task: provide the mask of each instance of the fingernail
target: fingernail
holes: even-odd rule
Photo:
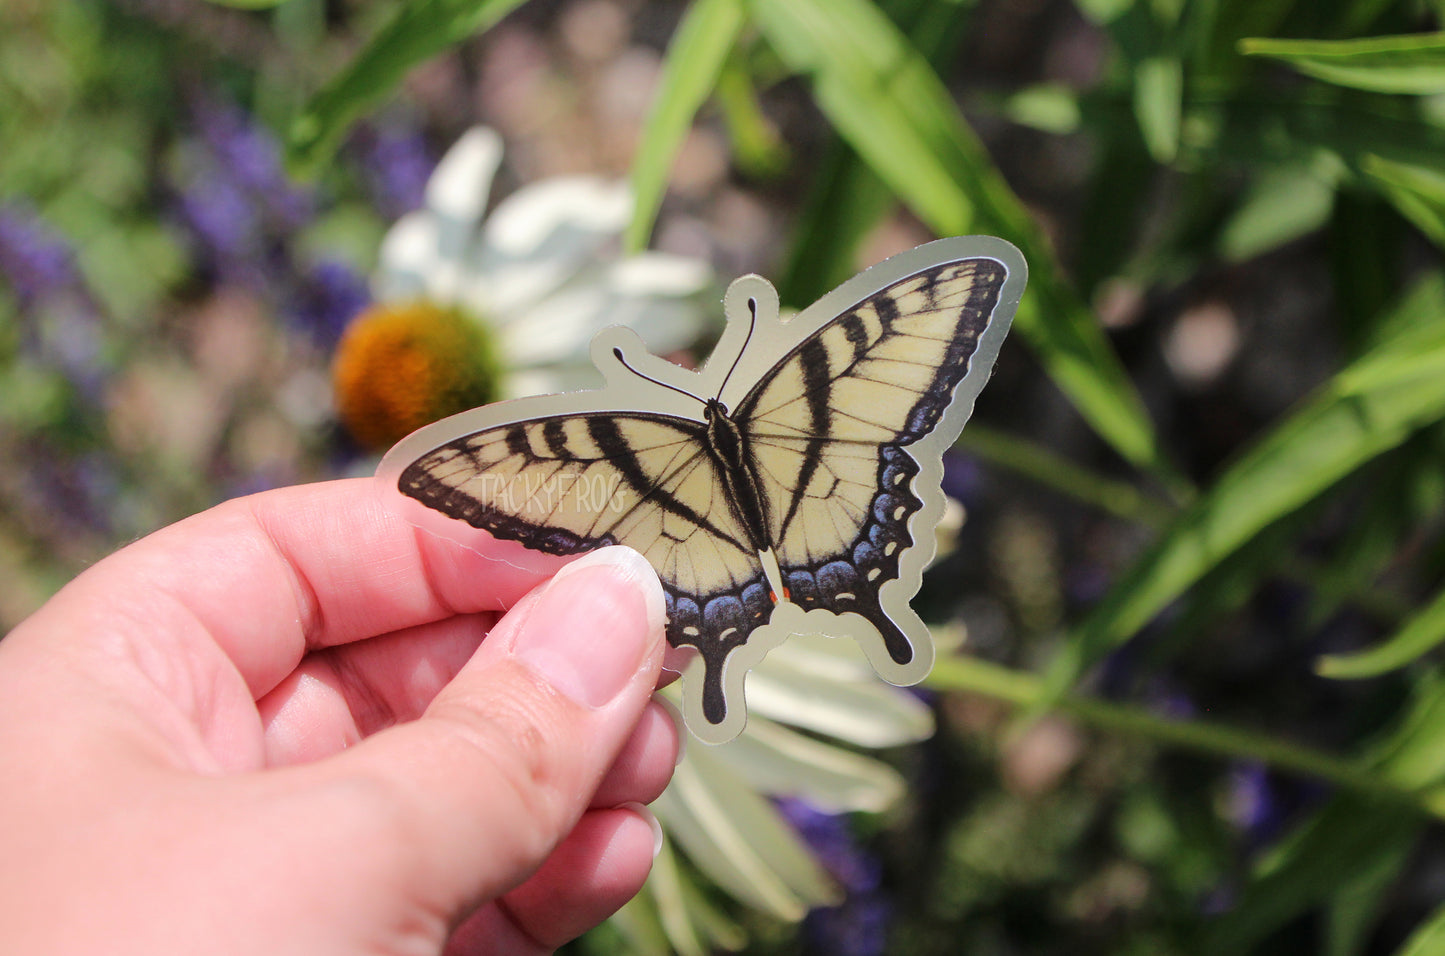
[[[618,695],[638,669],[644,657],[661,637],[665,616],[663,594],[655,572],[641,555],[629,548],[618,546],[597,550],[564,567],[547,583],[516,637],[512,653],[566,696],[588,707],[601,707]]]
[[[619,805],[618,809],[626,809],[639,815],[649,826],[653,835],[653,858],[656,859],[659,855],[663,846],[664,834],[659,821],[646,805],[638,802],[629,802]]]

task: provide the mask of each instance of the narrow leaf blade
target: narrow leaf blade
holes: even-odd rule
[[[998,234],[1019,245],[1030,265],[1031,286],[1014,324],[1036,349],[1049,372],[1096,431],[1126,458],[1178,488],[1182,485],[1162,457],[1143,404],[1098,323],[1064,281],[1048,242],[964,121],[947,90],[927,62],[888,19],[865,0],[750,0],[750,9],[771,44],[790,68],[811,78],[817,103],[844,139],[911,209],[940,235],[961,235],[978,229]]]
[[[1385,93],[1430,94],[1445,91],[1445,33],[1427,33],[1332,41],[1253,38],[1242,40],[1239,45],[1241,54],[1279,59],[1303,73],[1327,82],[1351,88]]]
[[[632,169],[631,183],[635,199],[634,215],[624,235],[624,246],[631,253],[645,248],[662,201],[672,164],[699,109],[713,90],[745,21],[740,0],[701,0],[688,9],[669,46],[658,93],[646,123]]]
[[[1383,642],[1357,654],[1347,655],[1332,655],[1321,658],[1316,671],[1323,676],[1340,679],[1356,679],[1376,676],[1409,664],[1422,655],[1445,642],[1445,591],[1441,591],[1430,604],[1413,616],[1397,631]]]
[[[393,92],[410,69],[473,34],[485,30],[521,4],[522,0],[415,0],[398,8],[396,15],[367,43],[360,53],[311,100],[293,120],[287,142],[287,164],[298,173],[313,171],[329,158],[353,122],[369,108]]]
[[[1297,509],[1374,457],[1396,447],[1418,429],[1445,416],[1445,322],[1407,327],[1406,332],[1368,352],[1228,469],[1206,495],[1195,501],[1125,574],[1073,636],[1050,670],[1048,681],[1052,699],[1072,685],[1085,668],[1132,635],[1215,566],[1277,520]],[[1423,282],[1417,294],[1437,298],[1430,307],[1445,316],[1437,283]],[[1400,309],[1414,312],[1419,303],[1407,300]]]

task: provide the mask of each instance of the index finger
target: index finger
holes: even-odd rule
[[[157,633],[212,640],[235,664],[254,696],[266,692],[293,669],[308,649],[342,644],[457,615],[507,608],[569,560],[544,555],[453,521],[445,537],[423,531],[405,517],[408,499],[372,478],[359,478],[286,488],[232,500],[159,531],[117,552],[79,576],[31,620],[61,626],[70,634],[108,633],[152,643]]]

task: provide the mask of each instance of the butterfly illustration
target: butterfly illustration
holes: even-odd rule
[[[926,627],[908,605],[934,549],[933,529],[942,511],[942,453],[957,437],[992,366],[1025,282],[1025,263],[1015,247],[991,237],[963,237],[932,242],[866,270],[790,320],[780,320],[774,287],[755,275],[737,279],[724,298],[730,323],[703,369],[689,371],[648,353],[634,332],[616,327],[597,334],[591,355],[608,382],[602,390],[516,400],[462,413],[409,436],[388,454],[379,472],[411,499],[491,534],[549,554],[569,555],[620,542],[639,550],[657,570],[666,596],[668,642],[701,658],[702,679],[685,678],[685,712],[690,728],[705,740],[724,741],[742,729],[742,676],[791,633],[818,632],[857,639],[877,672],[894,683],[914,683],[928,673],[934,652]]]

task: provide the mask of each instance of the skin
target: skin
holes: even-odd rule
[[[627,548],[607,548],[568,565],[465,530],[456,542],[422,532],[402,519],[379,481],[360,479],[285,489],[232,501],[141,540],[88,569],[0,643],[0,949],[7,953],[528,954],[548,952],[603,920],[640,888],[654,857],[655,822],[641,806],[664,789],[677,759],[680,735],[671,714],[652,698],[663,653],[661,590],[651,569]]]

